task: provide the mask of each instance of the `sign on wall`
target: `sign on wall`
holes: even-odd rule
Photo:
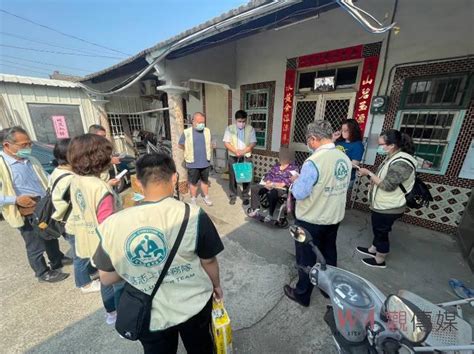
[[[64,139],[69,138],[69,134],[65,118],[64,116],[52,116],[52,119],[55,132],[56,138],[60,139]]]

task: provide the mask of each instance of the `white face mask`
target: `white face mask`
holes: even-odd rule
[[[238,129],[244,129],[246,124],[245,122],[237,122],[236,124]]]
[[[307,145],[307,147],[308,151],[312,154],[314,151],[314,149],[309,145]]]

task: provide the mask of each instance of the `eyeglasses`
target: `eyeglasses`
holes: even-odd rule
[[[28,142],[20,144],[16,143],[9,142],[11,143],[9,144],[15,145],[21,148],[27,148],[32,147],[32,142]]]

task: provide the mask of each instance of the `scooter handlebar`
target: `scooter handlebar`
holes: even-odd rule
[[[311,241],[308,242],[316,256],[317,260],[317,262],[319,262],[321,266],[321,270],[326,270],[326,262],[325,258],[317,246]]]

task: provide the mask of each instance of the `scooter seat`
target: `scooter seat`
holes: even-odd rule
[[[398,294],[401,298],[408,300],[416,306],[428,316],[431,321],[432,329],[425,342],[426,345],[434,347],[439,346],[468,345],[472,344],[472,329],[470,324],[452,312],[447,311],[445,308],[440,307],[409,291],[405,290],[400,290]]]

